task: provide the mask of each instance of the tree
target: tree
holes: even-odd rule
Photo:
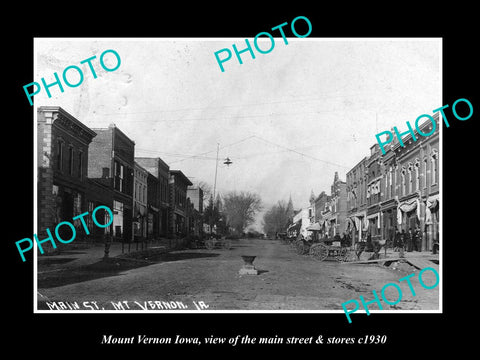
[[[291,207],[290,201],[288,205],[283,201],[279,201],[278,203],[274,205],[264,214],[263,221],[263,226],[265,234],[272,234],[281,233],[286,231],[292,219],[291,211],[290,207]]]
[[[211,195],[210,194],[210,199],[208,204],[204,211],[204,222],[210,226],[211,228],[219,222],[220,216],[218,205],[216,206],[213,200],[213,196]]]
[[[202,199],[205,205],[207,206],[207,200],[208,202],[212,194],[212,186],[207,183],[208,182],[203,181],[199,181],[198,183],[198,187],[202,189],[203,195],[203,199]]]
[[[230,227],[234,228],[237,233],[241,234],[248,226],[254,222],[256,213],[261,209],[261,199],[258,194],[247,192],[238,192],[234,191],[226,194],[223,198],[223,211],[226,216],[227,223]]]

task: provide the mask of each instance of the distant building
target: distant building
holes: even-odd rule
[[[203,221],[203,197],[204,197],[202,188],[198,186],[189,186],[187,189],[187,197],[190,201],[192,205],[189,215],[189,233],[194,235],[199,236],[203,233],[204,226]]]
[[[47,236],[45,231],[48,227],[52,233],[57,224],[63,221],[71,222],[72,218],[88,210],[86,196],[87,188],[86,179],[89,160],[89,146],[97,133],[91,130],[70,114],[58,106],[42,106],[37,109],[37,158],[38,172],[37,176],[38,190],[38,230],[39,240]],[[78,229],[79,238],[84,233],[80,218],[73,222]],[[63,236],[64,240],[71,238],[71,229],[66,229],[70,233]],[[42,247],[46,248],[47,243]]]
[[[330,201],[331,207],[331,216],[329,220],[330,222],[331,236],[339,235],[340,236],[344,233],[346,229],[347,207],[347,199],[346,182],[339,179],[338,172],[335,172],[334,176],[334,180],[331,186],[331,197]]]
[[[299,235],[303,238],[305,239],[309,238],[309,233],[307,229],[311,224],[310,221],[310,211],[308,207],[306,208],[301,209],[294,213],[293,221],[293,225],[292,229],[295,233],[296,234],[292,236],[298,237]]]
[[[380,239],[384,236],[381,232],[381,216],[380,205],[381,199],[382,179],[381,152],[378,143],[375,143],[370,149],[370,156],[366,163],[366,175],[367,187],[366,191],[367,209],[366,215],[367,223],[367,232],[371,237],[373,239]]]
[[[188,211],[187,200],[187,187],[194,184],[179,170],[170,170],[169,184],[170,196],[169,228],[169,233],[174,234],[185,235],[188,233],[187,220]]]
[[[363,238],[363,234],[366,230],[368,223],[366,219],[367,213],[367,167],[368,157],[365,157],[355,165],[351,170],[347,172],[346,177],[347,203],[347,212],[346,229],[350,234],[353,243],[357,243]]]
[[[161,236],[167,236],[169,228],[169,213],[170,203],[169,180],[169,166],[160,158],[136,157],[135,161],[157,179],[157,181],[150,177],[149,183],[147,185],[147,194],[149,206],[149,227],[151,227],[151,231],[149,233],[151,237]]]
[[[133,207],[133,232],[135,241],[145,241],[147,238],[148,218],[147,199],[148,177],[148,171],[141,166],[136,161],[134,164],[134,179],[133,198],[134,202]]]

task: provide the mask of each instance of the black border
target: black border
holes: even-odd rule
[[[475,223],[468,218],[476,212],[467,208],[468,203],[475,203],[475,132],[474,127],[480,108],[478,104],[478,90],[474,91],[475,80],[479,78],[475,50],[478,45],[474,35],[473,7],[456,3],[447,8],[438,3],[425,9],[403,3],[389,5],[385,9],[360,5],[354,8],[344,3],[335,8],[322,5],[307,5],[300,9],[278,3],[264,10],[241,3],[225,3],[214,8],[193,9],[190,5],[183,4],[184,9],[175,11],[160,3],[145,5],[132,5],[132,10],[118,3],[103,11],[96,5],[79,6],[68,10],[52,6],[24,11],[19,32],[7,31],[9,56],[4,56],[8,66],[7,104],[5,153],[7,160],[4,173],[7,179],[4,221],[6,232],[4,247],[8,268],[4,275],[9,283],[4,311],[13,315],[8,318],[8,346],[18,351],[28,344],[36,351],[52,358],[69,355],[90,355],[139,354],[147,351],[160,356],[171,356],[184,351],[193,354],[221,351],[243,353],[260,350],[259,346],[251,345],[233,348],[229,346],[172,347],[146,346],[107,346],[99,344],[102,334],[130,336],[140,334],[155,337],[180,335],[189,336],[234,336],[239,334],[252,336],[338,336],[387,335],[389,341],[384,345],[318,347],[314,345],[290,346],[281,345],[263,346],[262,350],[279,352],[286,355],[307,351],[317,355],[350,353],[371,355],[403,352],[406,357],[422,353],[430,355],[460,344],[471,344],[466,325],[475,310],[474,280],[475,254],[469,255],[475,248]],[[459,98],[468,98],[474,106],[474,117],[464,122],[453,120],[450,127],[443,129],[443,261],[443,283],[444,289],[443,314],[373,314],[369,316],[356,316],[352,324],[347,323],[343,314],[83,314],[33,314],[33,256],[22,263],[13,242],[33,234],[33,158],[33,109],[26,101],[22,86],[33,81],[33,37],[230,37],[249,38],[300,15],[308,17],[314,27],[310,37],[443,37],[443,72],[444,100],[439,106],[452,103]]]

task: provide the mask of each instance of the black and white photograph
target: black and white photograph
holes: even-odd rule
[[[38,358],[93,357],[123,358],[142,357],[239,355],[243,358],[309,356],[328,358],[360,357],[431,357],[451,349],[459,354],[476,343],[467,323],[474,320],[476,248],[475,194],[478,99],[473,15],[475,11],[464,3],[423,7],[405,3],[380,7],[373,4],[277,4],[260,12],[261,4],[182,5],[177,11],[162,4],[108,4],[104,12],[101,5],[79,4],[61,8],[44,3],[24,5],[13,27],[9,23],[4,50],[5,97],[4,228],[7,284],[4,288],[6,344],[18,355],[30,347]]]
[[[36,251],[36,311],[202,311],[337,312],[346,313],[372,311],[441,311],[442,270],[441,253],[441,118],[433,110],[442,106],[442,41],[438,38],[284,38],[264,35],[254,39],[83,39],[49,38],[35,39],[36,79],[41,79],[35,99],[37,130],[37,237],[44,240]],[[375,135],[390,131],[391,142]],[[366,306],[359,300],[373,301],[376,292],[381,299]]]

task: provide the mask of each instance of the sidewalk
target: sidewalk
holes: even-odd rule
[[[71,250],[67,246],[62,247],[62,251],[58,254],[44,255],[37,254],[38,273],[48,272],[80,267],[94,264],[103,260],[105,255],[105,245],[101,243],[96,244],[90,244],[86,247],[78,246],[72,246]],[[142,251],[142,247],[139,242],[137,251],[137,243],[130,243],[130,252],[128,243],[123,244],[123,253],[122,250],[122,243],[118,242],[113,242],[110,247],[109,252],[109,258],[111,259],[123,255],[131,254]],[[168,246],[168,240],[161,241],[150,243],[148,247],[143,246],[143,250],[150,249],[162,249],[167,252]]]
[[[373,252],[363,252],[360,257],[360,261],[354,261],[351,263],[388,263],[392,261],[403,261],[414,267],[418,269],[422,269],[426,267],[431,267],[438,270],[439,264],[439,254],[434,254],[429,251],[420,252],[414,251],[408,252],[404,250],[403,257],[400,256],[400,252],[396,251],[394,252],[392,248],[388,248],[385,254],[385,249],[382,249],[379,253],[379,259],[371,259]]]

